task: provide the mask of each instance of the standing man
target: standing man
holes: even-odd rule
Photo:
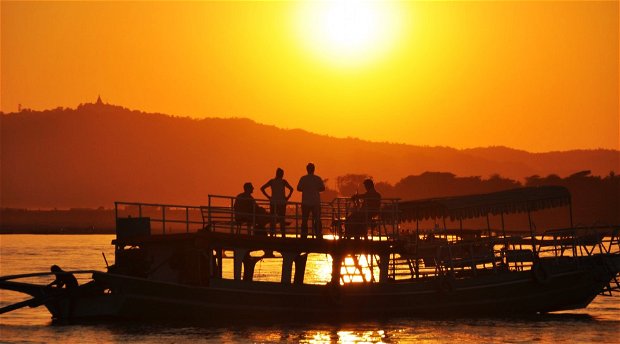
[[[288,182],[287,180],[283,179],[284,173],[283,169],[277,167],[275,178],[271,179],[261,187],[261,192],[270,200],[271,234],[275,237],[275,230],[276,222],[279,223],[282,237],[285,237],[285,220],[286,204],[292,194],[293,190],[292,186]],[[271,188],[271,196],[265,192],[267,188]],[[284,189],[288,189],[288,194],[287,196]]]
[[[301,235],[302,238],[306,238],[308,230],[308,218],[312,212],[313,226],[313,232],[316,238],[322,238],[322,232],[320,214],[321,209],[320,200],[320,192],[324,191],[325,187],[322,178],[314,174],[315,170],[315,167],[313,163],[308,163],[306,169],[308,174],[300,178],[296,190],[302,192],[302,212]]]

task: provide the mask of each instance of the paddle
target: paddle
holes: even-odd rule
[[[0,314],[2,314],[10,312],[27,306],[31,307],[35,307],[39,306],[44,303],[50,298],[48,297],[34,297],[34,298],[27,300],[15,303],[11,305],[0,308]]]

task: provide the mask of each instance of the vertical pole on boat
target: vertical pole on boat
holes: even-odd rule
[[[235,229],[234,220],[234,203],[233,198],[230,198],[230,208],[228,209],[231,209],[230,216],[230,230],[231,234],[234,234],[234,227]],[[210,206],[211,202],[210,204],[209,202],[209,208]]]
[[[531,215],[531,210],[528,203],[527,209],[528,215],[528,220],[530,231],[532,243],[531,242],[532,250],[534,253],[536,252],[535,237],[532,224]]]
[[[118,232],[118,202],[115,202],[115,230],[117,234]],[[119,249],[119,245],[117,244],[115,244],[115,255],[118,254]]]
[[[491,230],[490,226],[489,213],[486,214],[487,228],[488,232],[488,236],[491,237]]]
[[[205,275],[206,275],[204,279],[206,285],[208,286],[212,275],[213,275],[213,249],[210,245],[208,246],[207,246],[206,250],[203,254],[206,259],[206,263],[204,271]]]
[[[392,218],[393,218],[392,225],[392,231],[396,230],[397,231],[401,231],[400,225],[400,219],[398,215],[399,211],[398,206],[398,200],[393,200],[393,209]],[[385,231],[386,237],[386,241],[388,236],[387,229],[387,227]]]
[[[464,239],[463,226],[462,217],[459,217],[459,225],[461,237],[461,241],[462,240]]]
[[[337,236],[338,234],[338,239],[341,239],[342,225],[341,207],[341,203],[339,198],[336,199],[337,208],[337,212],[336,216],[337,224],[335,227],[338,231]]]
[[[256,213],[257,207],[256,203],[254,203],[252,211],[252,233],[249,233],[249,229],[247,234],[255,234],[256,228]]]
[[[162,232],[164,236],[166,233],[165,226],[166,222],[165,217],[165,208],[166,208],[163,204],[162,207]]]
[[[331,252],[330,254],[332,258],[332,273],[330,282],[332,286],[339,286],[340,284],[341,274],[342,260],[343,258],[341,253],[339,252]]]
[[[419,234],[419,230],[417,222],[418,222],[416,219],[416,238],[415,247],[416,251],[415,258],[415,278],[419,278],[420,267],[419,266],[419,240],[420,242]]]
[[[208,225],[209,231],[214,231],[214,229],[212,225],[211,214],[211,195],[208,195],[208,206],[207,213]],[[231,227],[232,225],[232,219],[231,222]],[[231,213],[231,218],[232,216],[232,211]]]
[[[506,234],[504,218],[504,214],[502,210],[501,217],[501,222],[503,235],[505,238]]]
[[[142,217],[142,205],[140,204],[138,204],[139,216],[140,217]]]
[[[189,207],[186,207],[186,232],[189,233]]]
[[[299,237],[299,215],[298,211],[299,211],[298,207],[298,203],[295,203],[295,237]]]
[[[504,218],[504,213],[502,209],[501,215],[501,219],[502,233],[504,240],[504,244],[506,247],[504,248],[508,249],[507,245],[507,241],[506,234]]]
[[[281,280],[280,282],[284,284],[290,284],[291,282],[292,273],[292,269],[296,253],[287,252],[283,252],[281,253],[282,257],[282,261]]]
[[[570,228],[573,228],[573,216],[572,203],[569,198],[569,208],[570,224]]]

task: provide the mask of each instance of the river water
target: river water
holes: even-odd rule
[[[191,342],[224,343],[264,343],[275,342],[308,343],[401,343],[405,342],[442,343],[450,342],[549,343],[620,343],[620,296],[608,297],[598,296],[587,309],[523,318],[450,318],[440,319],[400,318],[350,323],[296,323],[282,322],[257,326],[232,324],[225,326],[184,326],[180,324],[108,323],[96,324],[53,324],[45,307],[27,308],[0,315],[0,343],[48,343],[52,342],[75,343],[175,343]],[[51,264],[57,264],[67,270],[105,269],[104,253],[111,265],[113,261],[112,235],[0,235],[0,275],[7,275],[48,271]],[[26,299],[25,295],[7,291],[0,291],[0,306],[4,306]],[[256,267],[266,274],[270,274],[270,265]],[[50,282],[50,278],[37,278],[29,280],[41,283]]]

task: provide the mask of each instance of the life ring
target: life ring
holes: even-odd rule
[[[549,283],[551,279],[551,275],[548,271],[544,266],[544,265],[537,263],[539,264],[534,264],[532,267],[532,274],[533,278],[537,283],[542,284],[547,284]]]

